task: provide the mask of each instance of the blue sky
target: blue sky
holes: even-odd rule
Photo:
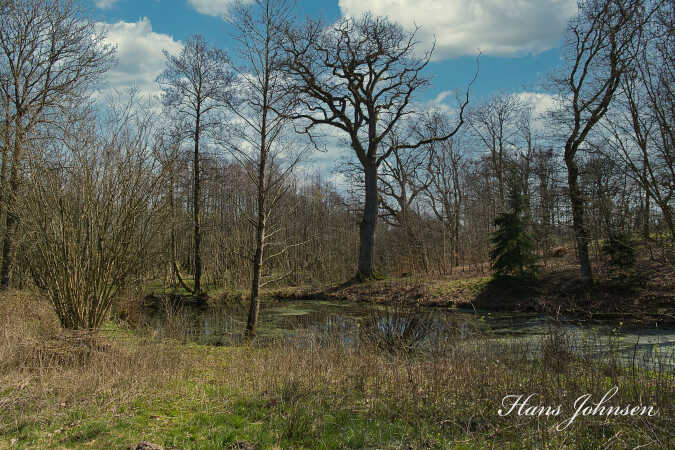
[[[432,86],[420,94],[419,101],[443,100],[452,104],[454,97],[449,91],[465,88],[475,69],[475,55],[479,48],[482,52],[480,74],[473,91],[475,101],[479,101],[495,92],[542,92],[541,83],[559,60],[559,44],[566,21],[577,9],[573,0],[303,0],[297,0],[296,12],[299,19],[308,16],[331,22],[344,15],[357,15],[367,10],[379,15],[386,15],[406,26],[421,25],[420,38],[424,47],[436,39],[435,56],[427,71],[432,78]],[[108,25],[109,40],[118,45],[120,65],[112,72],[109,83],[120,89],[135,83],[140,89],[151,89],[153,81],[163,65],[162,48],[176,53],[187,36],[198,33],[217,46],[227,49],[231,44],[229,37],[230,28],[223,18],[232,2],[228,0],[90,0],[96,20]]]
[[[308,16],[322,19],[328,24],[343,16],[357,16],[366,11],[379,15],[384,15],[406,27],[420,26],[418,37],[422,47],[429,48],[436,41],[434,57],[426,70],[432,81],[431,87],[419,93],[416,101],[423,106],[451,110],[456,104],[455,92],[462,93],[474,75],[477,51],[481,50],[480,73],[472,91],[471,104],[476,105],[497,92],[516,93],[534,105],[535,113],[543,112],[552,105],[552,97],[546,93],[542,83],[559,62],[561,39],[568,19],[576,13],[576,0],[296,0],[296,15],[300,21]],[[231,28],[223,18],[234,0],[84,0],[90,2],[95,19],[107,30],[108,40],[117,46],[119,63],[108,75],[107,88],[123,91],[133,86],[151,95],[160,94],[155,80],[164,67],[163,48],[174,54],[179,52],[185,39],[192,34],[200,32],[210,43],[227,50],[232,44],[230,38]],[[328,144],[326,152],[315,152],[304,167],[326,173],[331,171],[335,161],[351,153],[344,143],[334,142]]]

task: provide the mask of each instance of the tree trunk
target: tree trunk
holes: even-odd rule
[[[2,248],[2,259],[0,269],[0,290],[8,289],[9,283],[9,278],[10,268],[13,262],[14,244],[15,233],[18,226],[18,217],[16,213],[16,197],[18,190],[19,183],[18,178],[18,167],[21,151],[21,134],[18,127],[17,127],[10,171],[10,177],[8,185],[9,189],[3,193],[4,198],[5,212],[5,223],[4,236]],[[17,123],[20,123],[19,118],[17,118]]]
[[[374,160],[368,160],[368,164],[364,167],[365,177],[365,203],[362,221],[360,225],[360,243],[358,267],[358,276],[364,278],[372,278],[374,274],[374,257],[375,235],[378,206],[377,181],[377,167]]]
[[[266,137],[264,133],[261,139],[261,156],[258,177],[258,209],[256,229],[256,246],[253,263],[253,268],[250,301],[250,306],[246,331],[246,335],[250,337],[255,336],[255,331],[258,319],[259,309],[259,294],[263,261],[266,220],[265,207],[265,181],[266,159]],[[263,117],[263,128],[266,124],[266,114]]]
[[[199,295],[201,291],[200,280],[201,282],[201,270],[200,243],[201,239],[200,230],[200,180],[199,157],[200,118],[199,110],[196,117],[195,132],[194,160],[193,165],[194,169],[193,210],[194,236],[194,291],[195,295]]]
[[[579,187],[578,180],[579,170],[573,156],[570,156],[566,151],[565,160],[568,171],[568,177],[569,193],[572,207],[573,221],[573,228],[576,240],[579,260],[581,277],[584,281],[588,283],[592,282],[592,273],[588,248],[589,237],[584,222],[584,213],[583,196]]]
[[[174,186],[175,182],[174,177],[174,169],[172,166],[171,170],[169,192],[170,211],[171,217],[170,240],[171,261],[174,274],[180,285],[188,292],[193,292],[193,290],[186,284],[181,275],[177,255],[177,249],[175,225],[176,224],[175,207],[175,199]]]
[[[649,191],[645,188],[645,205],[643,221],[643,236],[646,242],[649,240],[650,230],[650,198]]]
[[[673,209],[668,202],[660,202],[659,205],[663,213],[664,219],[668,227],[671,236],[671,240],[675,243],[675,224],[673,221]]]
[[[15,213],[11,210],[12,206],[11,205],[6,214],[5,234],[2,249],[2,265],[0,271],[0,290],[8,289],[9,284],[9,270],[12,263],[14,246],[14,237],[18,222]]]
[[[7,175],[9,152],[9,123],[8,119],[5,119],[5,124],[2,151],[2,161],[0,169],[0,223],[2,223],[2,234],[0,234],[0,248],[4,247],[5,226],[7,207],[6,199],[7,199],[6,193],[8,189],[7,182]],[[6,117],[9,111],[5,111]]]
[[[253,262],[253,270],[251,288],[250,306],[246,331],[246,335],[250,337],[255,335],[255,331],[258,319],[260,302],[259,297],[259,293],[262,269],[263,261],[265,222],[264,212],[260,209],[258,216],[258,222],[256,232],[256,249]]]
[[[258,188],[257,205],[256,242],[256,246],[253,263],[253,269],[251,286],[250,305],[246,331],[246,336],[251,337],[255,336],[255,332],[258,319],[260,303],[259,296],[263,258],[265,234],[266,216],[265,208],[266,192],[266,166],[268,153],[267,132],[267,117],[268,109],[267,98],[269,83],[269,69],[265,73],[265,82],[263,88],[263,103],[260,138],[260,157],[258,171],[257,190]]]

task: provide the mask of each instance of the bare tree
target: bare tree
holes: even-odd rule
[[[460,235],[461,214],[464,198],[462,179],[467,171],[466,162],[460,148],[460,134],[450,139],[433,145],[431,159],[428,170],[431,176],[431,180],[425,191],[428,200],[434,215],[443,228],[443,247],[444,259],[447,252],[445,245],[445,235],[450,234],[451,250],[450,267],[460,264],[460,257],[462,250]],[[432,122],[428,125],[441,128],[440,135],[451,125],[439,117],[437,121]]]
[[[396,141],[407,142],[415,134],[420,140],[425,130],[415,130],[418,126],[412,126],[408,133],[396,132],[390,134],[387,146],[393,149],[387,159],[383,160],[378,175],[378,181],[380,188],[381,201],[380,205],[384,212],[382,216],[388,223],[405,228],[410,228],[409,220],[412,207],[420,195],[431,183],[431,175],[429,169],[431,163],[433,151],[433,143],[418,149],[411,149],[399,148]]]
[[[592,272],[588,249],[589,237],[585,222],[584,207],[584,195],[579,184],[579,167],[576,159],[577,153],[591,131],[606,113],[623,75],[632,65],[635,55],[633,41],[636,35],[643,31],[643,27],[651,14],[645,7],[645,0],[586,0],[579,3],[579,15],[570,21],[564,46],[567,71],[556,79],[555,83],[560,92],[561,109],[554,114],[558,123],[565,128],[564,158],[567,168],[569,194],[572,207],[573,225],[577,245],[581,276],[586,281],[592,281]]]
[[[378,169],[395,149],[414,149],[435,141],[447,139],[456,133],[464,122],[463,112],[468,102],[468,89],[465,100],[461,104],[458,125],[446,135],[432,137],[414,142],[398,142],[387,147],[386,140],[400,120],[414,113],[412,102],[415,92],[428,85],[430,81],[421,73],[430,60],[433,48],[420,58],[416,53],[416,31],[409,32],[385,18],[365,14],[358,18],[343,18],[325,30],[321,23],[309,21],[303,28],[289,30],[285,46],[288,56],[286,71],[302,100],[303,111],[293,116],[303,124],[303,130],[311,135],[323,126],[333,127],[347,134],[350,144],[363,168],[365,185],[365,199],[360,230],[360,245],[357,277],[370,278],[375,274],[374,267],[375,234],[378,211]]]
[[[0,288],[7,288],[9,281],[9,273],[14,251],[14,239],[18,224],[17,193],[21,184],[19,167],[24,156],[24,148],[32,132],[39,124],[51,121],[61,106],[84,94],[84,90],[111,66],[114,60],[114,48],[104,43],[104,34],[96,29],[94,22],[88,19],[80,3],[76,0],[9,0],[0,3],[0,94],[3,98],[5,117],[5,141],[3,147],[3,215],[5,220],[0,271]]]
[[[169,258],[174,277],[178,282],[182,288],[189,292],[192,290],[181,275],[180,265],[178,261],[177,240],[176,226],[177,222],[176,207],[176,190],[178,166],[178,161],[181,155],[181,149],[183,138],[179,124],[167,124],[166,126],[169,130],[168,134],[163,130],[157,133],[157,146],[160,159],[163,166],[163,172],[167,174],[168,180],[168,202],[170,214],[169,245]]]
[[[255,229],[255,247],[250,257],[252,272],[249,313],[246,330],[247,336],[255,335],[260,305],[259,294],[261,286],[278,279],[278,275],[265,278],[263,272],[264,262],[286,251],[284,247],[272,254],[265,254],[267,239],[280,230],[269,230],[269,219],[289,185],[286,181],[296,165],[302,153],[298,148],[298,142],[289,142],[288,131],[291,114],[296,106],[295,96],[289,89],[283,73],[284,53],[280,39],[289,19],[291,11],[289,2],[282,0],[256,0],[252,6],[237,5],[229,21],[238,29],[234,39],[239,43],[240,64],[234,66],[238,74],[237,101],[230,103],[230,111],[236,119],[229,126],[230,134],[220,141],[241,164],[256,189],[256,198],[253,217],[248,218]]]
[[[200,157],[200,139],[203,134],[220,123],[220,119],[217,113],[225,104],[234,75],[229,68],[229,61],[224,51],[214,48],[210,48],[203,37],[199,35],[189,37],[180,55],[174,56],[165,51],[166,67],[157,80],[163,92],[163,103],[167,110],[173,113],[181,128],[192,138],[194,146],[193,161],[193,194],[194,282],[193,292],[197,294],[201,293],[201,279],[202,273],[200,215],[201,192]]]
[[[497,178],[499,204],[498,209],[502,209],[505,205],[505,180],[508,170],[508,151],[514,144],[514,138],[519,131],[518,122],[524,105],[515,94],[500,94],[494,96],[474,110],[469,116],[469,122],[474,133],[486,147],[489,151],[494,173]]]
[[[675,44],[675,8],[672,3],[664,3],[655,15],[656,19],[650,22],[646,32],[637,36],[638,55],[635,69],[625,74],[621,84],[621,114],[606,122],[613,138],[609,141],[626,162],[632,174],[645,191],[645,212],[649,214],[649,199],[653,198],[661,210],[670,233],[671,239],[675,240],[672,200],[675,195],[675,170],[673,152],[675,141],[675,133],[672,126],[675,115],[675,58],[672,53],[672,49]],[[645,236],[649,236],[648,230],[649,216],[645,220]]]
[[[672,155],[673,135],[670,129],[671,120],[662,127],[657,109],[663,108],[660,112],[666,112],[668,97],[657,92],[650,94],[650,89],[660,91],[659,86],[650,85],[653,81],[649,73],[645,78],[637,77],[637,71],[624,76],[621,82],[620,95],[614,109],[602,123],[607,134],[598,146],[599,150],[609,150],[606,155],[612,157],[616,155],[625,162],[631,177],[636,180],[644,192],[644,205],[643,234],[645,238],[649,239],[649,220],[650,200],[654,200],[661,210],[668,228],[671,238],[675,238],[675,227],[673,223],[671,202],[675,195],[675,169]],[[641,58],[641,64],[652,64],[645,59]],[[645,73],[651,69],[645,68]]]

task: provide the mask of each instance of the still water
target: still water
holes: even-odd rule
[[[432,347],[440,342],[470,342],[476,339],[490,339],[499,344],[521,344],[535,355],[553,335],[564,339],[566,346],[588,357],[604,358],[611,352],[622,365],[636,365],[641,367],[671,370],[675,369],[675,326],[626,327],[619,323],[593,323],[563,318],[553,319],[544,315],[515,313],[502,313],[452,308],[428,307],[412,310],[362,303],[312,300],[292,300],[262,304],[258,332],[258,341],[281,339],[292,342],[311,337],[319,340],[329,337],[349,346],[362,337],[364,328],[372,330],[384,340],[404,338],[412,342],[419,348]],[[178,321],[185,339],[206,345],[226,345],[241,335],[246,323],[247,306],[242,303],[199,310],[179,307],[156,313],[152,320],[157,322]]]

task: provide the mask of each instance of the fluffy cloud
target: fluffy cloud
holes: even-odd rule
[[[555,108],[555,97],[547,93],[527,92],[523,92],[516,94],[523,102],[533,107],[533,115],[538,118]]]
[[[418,36],[423,47],[429,48],[436,38],[435,60],[456,56],[476,54],[479,49],[485,55],[508,56],[542,52],[556,46],[565,28],[567,20],[577,12],[576,0],[387,0],[339,0],[339,6],[344,16],[357,16],[367,10],[377,15],[384,15],[406,27],[422,26]]]
[[[137,87],[141,92],[153,94],[159,92],[154,80],[165,67],[165,59],[162,53],[164,49],[174,54],[182,50],[182,44],[166,34],[153,32],[150,19],[144,18],[136,22],[118,22],[114,24],[98,24],[107,31],[107,42],[117,46],[118,63],[107,75],[106,90],[111,89],[125,90],[133,86]]]
[[[238,0],[188,0],[188,3],[198,12],[202,14],[218,17],[226,17],[229,13],[230,9]],[[244,0],[243,3],[249,3],[253,0]]]
[[[522,102],[532,107],[532,112],[533,118],[532,125],[534,132],[541,134],[546,134],[549,126],[548,119],[548,114],[556,108],[556,99],[554,96],[547,93],[537,92],[528,92],[527,91],[514,94],[522,101]]]
[[[113,7],[118,1],[119,0],[96,0],[95,3],[96,6],[101,9],[109,9]]]
[[[555,106],[555,98],[550,94],[543,92],[519,92],[517,95],[522,101],[534,107],[534,114],[537,115],[543,114],[547,112],[552,110]]]

